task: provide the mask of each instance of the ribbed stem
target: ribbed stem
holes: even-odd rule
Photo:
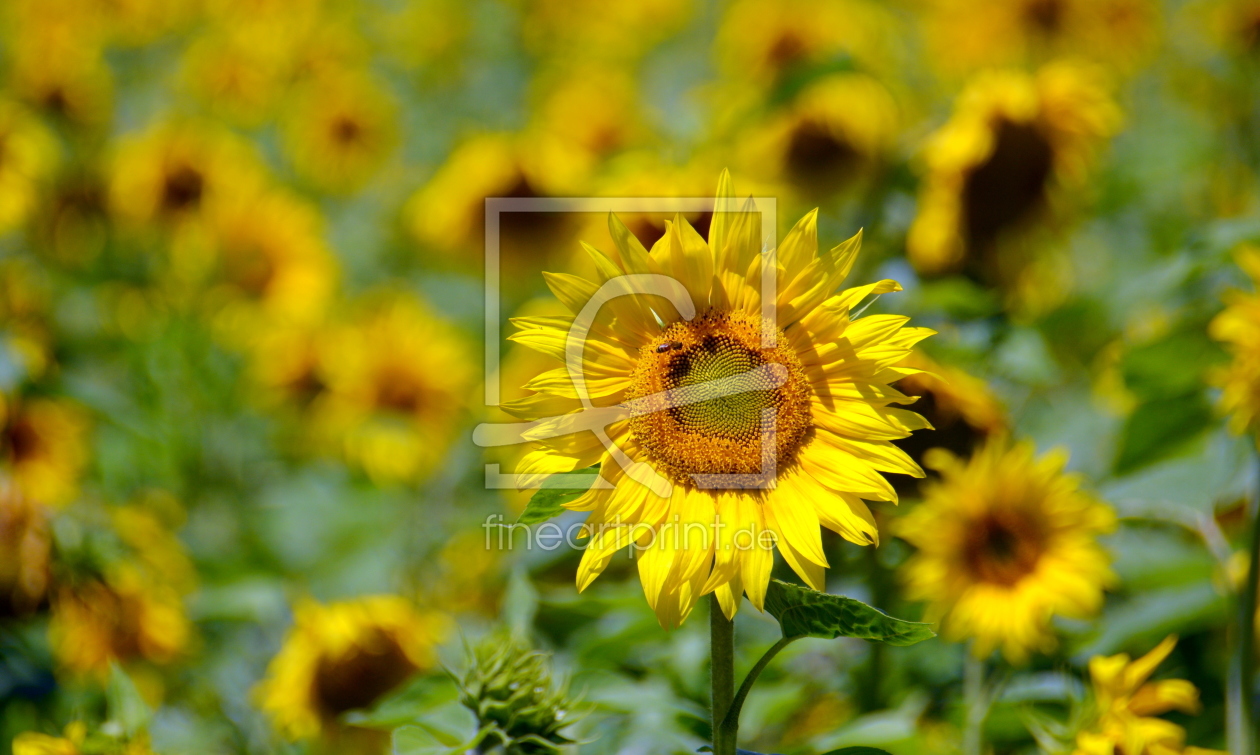
[[[713,747],[714,755],[736,755],[736,731],[734,726],[728,731],[722,724],[734,698],[734,622],[727,619],[716,595],[712,595],[710,605],[711,651],[711,684]]]
[[[964,694],[965,716],[963,755],[982,755],[983,747],[983,726],[988,713],[988,696],[985,690],[985,665],[983,659],[977,658],[969,647],[964,656]]]

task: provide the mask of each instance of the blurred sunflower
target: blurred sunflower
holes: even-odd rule
[[[601,464],[600,476],[608,485],[595,487],[567,506],[587,512],[588,543],[577,575],[582,591],[604,570],[617,550],[634,543],[645,595],[664,628],[678,627],[704,593],[716,592],[725,613],[733,617],[743,593],[761,610],[773,560],[770,537],[793,569],[814,589],[825,588],[820,524],[861,545],[876,543],[878,534],[864,499],[897,501],[897,494],[879,472],[894,471],[921,477],[923,471],[890,442],[928,425],[917,414],[891,406],[914,401],[888,384],[914,371],[896,366],[930,330],[903,327],[909,318],[877,314],[850,321],[851,308],[867,296],[901,289],[889,279],[834,294],[857,258],[860,234],[821,255],[817,251],[816,211],[799,221],[774,254],[763,255],[758,212],[717,212],[706,243],[682,217],[675,218],[650,254],[614,215],[609,217],[617,250],[610,256],[587,246],[601,279],[631,294],[608,301],[588,331],[579,370],[586,387],[577,387],[564,367],[541,373],[526,386],[537,393],[502,407],[516,418],[542,421],[522,437],[545,445],[522,460],[522,487],[554,474]],[[514,319],[519,330],[511,339],[564,361],[566,339],[573,317]],[[599,284],[567,273],[544,275],[553,292],[576,316],[599,289]],[[667,276],[685,290],[670,299],[630,284],[620,276],[645,273]],[[581,425],[586,397],[607,412],[609,449]],[[778,279],[774,316],[762,318],[761,274],[770,268]],[[704,399],[715,381],[736,381],[736,393]],[[734,201],[728,173],[719,184],[718,199]],[[695,306],[694,317],[685,317],[674,304]],[[674,406],[679,391],[696,401]]]
[[[967,73],[990,67],[1038,65],[1060,57],[1084,58],[1123,72],[1132,71],[1144,62],[1159,43],[1162,26],[1160,4],[1154,0],[932,0],[924,17],[928,45],[936,65],[947,74]]]
[[[1118,129],[1120,115],[1097,70],[1074,64],[1056,62],[1031,75],[1014,71],[990,71],[977,76],[958,98],[951,119],[929,139],[924,156],[926,172],[919,198],[919,209],[906,241],[910,262],[925,276],[964,271],[1001,288],[1011,302],[1031,311],[1043,311],[1065,293],[1067,273],[1061,260],[1049,256],[1032,240],[1032,233],[1064,215],[1066,200],[1086,183],[1089,168],[1101,143]]]
[[[77,495],[79,478],[87,458],[88,422],[84,412],[77,406],[63,399],[10,396],[0,396],[0,464],[23,494],[42,504],[56,507],[68,503]]]
[[[88,732],[86,725],[81,722],[74,722],[67,726],[62,738],[35,732],[24,732],[15,737],[12,744],[13,755],[154,755],[149,746],[148,736],[144,735],[128,738],[122,737],[116,732]]]
[[[1193,714],[1200,710],[1198,691],[1188,680],[1172,679],[1148,682],[1150,676],[1172,651],[1176,643],[1176,637],[1168,637],[1141,659],[1131,660],[1127,654],[1091,657],[1089,666],[1093,689],[1094,718],[1077,737],[1074,755],[1228,755],[1219,751],[1184,746],[1185,729],[1169,721],[1153,717],[1172,710]]]
[[[0,619],[29,615],[45,602],[50,580],[51,533],[45,509],[24,496],[13,484],[5,483],[0,488]]]
[[[676,32],[692,17],[697,3],[693,0],[645,0],[633,3],[609,3],[596,0],[530,0],[520,3],[522,14],[520,25],[521,34],[529,51],[540,57],[549,56],[604,60],[623,63],[634,61]]]
[[[647,131],[633,70],[623,66],[564,60],[553,64],[549,70],[534,76],[534,120],[537,128],[564,144],[576,146],[593,162],[641,141]]]
[[[371,302],[348,323],[332,328],[319,350],[319,375],[327,389],[311,407],[320,439],[377,482],[415,481],[428,475],[445,456],[472,388],[472,369],[467,345],[455,330],[438,319],[416,299],[399,295],[384,295]]]
[[[393,150],[397,141],[397,109],[394,100],[384,88],[364,74],[324,75],[307,83],[286,109],[284,128],[286,152],[297,173],[321,189],[336,192],[354,192],[373,176]]]
[[[283,734],[292,739],[308,739],[337,733],[337,719],[348,711],[367,708],[414,675],[432,669],[437,663],[435,647],[447,635],[447,619],[439,614],[423,613],[402,597],[381,595],[322,605],[309,600],[295,607],[294,624],[268,668],[267,676],[254,691],[259,704]]]
[[[264,321],[283,323],[310,323],[322,316],[335,287],[337,272],[336,260],[323,240],[322,217],[317,209],[287,192],[272,189],[257,196],[228,200],[214,215],[212,232],[217,259],[216,282],[210,296],[217,307],[217,320],[231,342],[243,342],[257,336]]]
[[[58,161],[57,146],[52,136],[39,121],[23,108],[12,102],[0,100],[0,235],[13,230],[29,218],[39,202],[42,190]]]
[[[258,189],[263,177],[261,165],[251,148],[228,132],[206,124],[172,121],[157,124],[141,134],[129,136],[121,141],[114,161],[109,190],[111,207],[122,220],[139,225],[153,224],[168,231],[187,224],[204,224],[215,207],[229,198],[247,197]]]
[[[884,160],[897,138],[900,119],[899,109],[890,91],[873,77],[860,73],[838,73],[816,80],[781,111],[770,117],[767,122],[746,136],[744,161],[750,170],[761,171],[766,180],[782,182],[805,198],[820,199],[857,184]]]
[[[18,0],[7,5],[7,19],[9,64],[8,77],[11,90],[34,107],[81,126],[103,126],[109,123],[112,105],[112,77],[103,56],[103,46],[108,30],[109,13],[82,0]]]
[[[899,381],[896,387],[905,394],[916,397],[915,410],[931,424],[931,429],[894,442],[921,465],[928,450],[940,447],[965,458],[990,439],[1003,435],[1008,431],[1009,425],[1004,408],[985,382],[955,367],[940,364],[921,352],[915,352],[900,365],[920,371]],[[901,477],[893,481],[904,486],[906,491],[918,490],[920,483]]]
[[[1227,367],[1218,369],[1212,374],[1212,381],[1222,388],[1220,407],[1231,416],[1231,429],[1239,434],[1255,428],[1257,415],[1260,411],[1260,295],[1236,290],[1227,293],[1225,297],[1227,307],[1212,320],[1208,329],[1210,337],[1222,343],[1232,356],[1232,361]],[[1249,277],[1255,286],[1260,285],[1260,247],[1244,244],[1235,250],[1234,256],[1237,263]]]
[[[1113,528],[1116,520],[1110,508],[1079,489],[1079,480],[1062,472],[1067,459],[1060,453],[1049,453],[1036,460],[1031,442],[1013,443],[1002,437],[992,439],[966,462],[941,448],[928,453],[926,463],[940,473],[942,480],[925,484],[924,502],[897,523],[896,533],[919,550],[902,569],[908,597],[928,602],[928,620],[941,621],[945,636],[953,640],[972,639],[974,655],[983,658],[999,646],[1011,663],[1023,663],[1031,652],[1047,651],[1056,642],[1048,624],[1054,615],[1083,618],[1097,611],[1103,602],[1103,589],[1115,581],[1107,555],[1096,539]]]
[[[212,30],[196,38],[185,50],[181,63],[181,71],[187,90],[208,105],[216,115],[245,126],[257,126],[273,115],[280,100],[289,70],[286,46],[267,44],[263,35],[272,36],[277,32],[273,27],[260,28],[252,23]]]
[[[897,29],[882,4],[860,0],[738,0],[727,7],[715,41],[718,66],[730,80],[745,87],[751,84],[762,87],[782,84],[792,77],[820,69],[856,64],[861,69],[885,70],[889,65]]]
[[[485,201],[487,197],[536,198],[578,194],[587,164],[581,153],[555,138],[533,132],[524,135],[488,134],[472,137],[456,147],[424,188],[411,197],[405,211],[405,221],[419,243],[452,256],[467,256],[463,264],[480,265],[485,233]],[[573,234],[572,219],[562,212],[505,212],[500,215],[500,260],[504,268],[503,283],[508,286],[517,285],[526,272],[566,248],[565,240]]]
[[[1187,13],[1207,20],[1213,40],[1223,49],[1243,57],[1254,57],[1260,54],[1260,0],[1206,0],[1206,2],[1186,6]]]

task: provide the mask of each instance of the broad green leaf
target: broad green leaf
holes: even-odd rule
[[[570,473],[574,475],[585,475],[590,477],[590,481],[582,488],[569,487],[568,481],[564,481],[567,487],[561,488],[561,476],[554,475],[544,480],[539,490],[535,493],[518,519],[516,523],[527,525],[537,524],[549,520],[566,512],[562,505],[575,500],[587,490],[598,472],[598,465]]]
[[[830,751],[823,755],[890,755],[887,751],[876,748],[861,746],[854,746]]]
[[[346,721],[357,726],[387,730],[406,724],[417,722],[445,704],[458,703],[458,688],[450,677],[443,675],[419,675],[387,695],[369,710],[346,713]]]
[[[1169,399],[1153,400],[1138,406],[1126,421],[1120,439],[1120,446],[1114,464],[1114,471],[1119,475],[1127,474],[1160,460],[1176,456],[1183,452],[1209,428],[1214,420],[1213,412],[1202,392],[1197,392]]]
[[[152,716],[152,712],[129,676],[116,664],[111,664],[108,684],[106,694],[109,718],[118,723],[129,737],[134,736],[146,728]]]
[[[765,598],[765,609],[779,622],[784,638],[811,637],[830,639],[841,637],[851,637],[881,642],[897,646],[912,645],[935,636],[930,624],[906,621],[890,617],[878,610],[852,598],[833,595],[772,579]]]

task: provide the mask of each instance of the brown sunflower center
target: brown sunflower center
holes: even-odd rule
[[[163,209],[169,212],[180,212],[191,208],[199,204],[203,194],[205,181],[203,174],[192,166],[185,164],[180,164],[167,172],[163,185],[161,202]]]
[[[783,334],[778,332],[774,347],[762,348],[762,319],[743,313],[712,310],[687,322],[677,322],[665,329],[658,339],[642,348],[629,396],[636,415],[631,418],[631,432],[649,456],[656,469],[676,483],[704,487],[758,487],[770,475],[793,462],[811,427],[809,384],[802,365]],[[726,479],[697,479],[696,475],[727,475]]]
[[[416,668],[395,639],[384,632],[377,630],[342,657],[321,659],[317,667],[313,684],[313,697],[320,710],[331,717],[348,711],[369,707],[384,695],[395,688],[415,672]]]
[[[1064,8],[1061,0],[1031,0],[1024,8],[1024,16],[1030,27],[1047,35],[1051,35],[1059,31],[1063,24]]]
[[[983,249],[991,245],[1003,231],[1022,222],[1034,214],[1045,203],[1046,191],[1053,168],[1054,154],[1052,146],[1040,128],[1033,124],[1001,120],[996,127],[993,150],[988,159],[974,170],[966,179],[964,189],[965,218],[968,241],[975,247]]]
[[[838,189],[858,171],[861,161],[859,153],[848,143],[823,125],[810,121],[805,121],[795,128],[790,136],[785,156],[785,171],[789,180],[807,191],[825,193]]]
[[[972,524],[968,533],[964,557],[973,576],[979,581],[1009,586],[1013,585],[1035,570],[1044,550],[1044,538],[1039,524],[1013,511],[991,511]]]

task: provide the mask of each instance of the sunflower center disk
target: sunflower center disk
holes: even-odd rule
[[[656,469],[676,483],[704,488],[762,488],[777,475],[777,470],[792,463],[810,428],[810,393],[804,369],[782,333],[776,331],[774,346],[762,347],[762,319],[745,314],[712,310],[689,321],[674,323],[641,351],[629,397],[634,413],[630,429]]]

